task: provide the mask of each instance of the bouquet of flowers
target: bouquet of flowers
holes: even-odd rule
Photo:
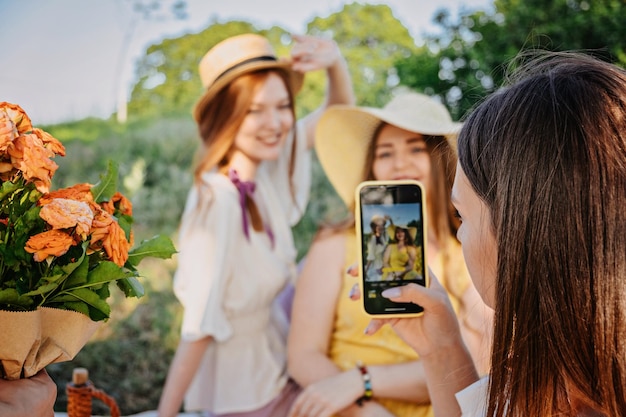
[[[110,317],[109,284],[115,282],[127,297],[141,297],[144,293],[137,266],[145,257],[170,258],[176,251],[170,239],[162,236],[143,241],[134,248],[132,227],[132,203],[117,190],[117,165],[110,161],[107,171],[96,185],[84,183],[50,192],[51,180],[58,167],[52,158],[65,155],[65,148],[59,141],[43,130],[33,127],[28,116],[18,105],[0,102],[0,335],[0,377],[11,379],[31,376],[49,364],[72,359],[90,338],[100,324]]]

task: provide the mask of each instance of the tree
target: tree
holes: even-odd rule
[[[132,89],[131,97],[128,107],[129,117],[140,115],[144,117],[190,114],[196,100],[200,97],[202,90],[200,79],[198,73],[198,65],[203,55],[214,45],[226,38],[239,34],[258,31],[251,23],[239,21],[233,21],[225,23],[214,21],[208,28],[196,34],[190,34],[171,39],[166,39],[156,44],[149,46],[144,57],[138,63],[136,71],[138,81]]]
[[[149,47],[137,66],[137,82],[133,89],[128,109],[129,117],[140,114],[146,116],[181,114],[188,115],[202,91],[197,69],[201,57],[214,45],[225,38],[242,33],[253,32],[261,34],[269,38],[279,56],[289,55],[290,39],[288,31],[276,26],[269,29],[257,29],[253,24],[243,21],[234,21],[223,23],[214,20],[206,29],[196,34],[189,34],[173,39],[166,39]],[[393,63],[399,59],[410,56],[418,49],[408,31],[386,5],[366,5],[354,3],[345,5],[343,9],[324,18],[316,17],[308,25],[307,32],[312,35],[331,37],[337,42],[348,62],[358,99],[363,105],[381,105],[388,100],[390,92],[398,82]],[[299,114],[306,114],[318,106],[324,95],[324,73],[308,73],[297,102]]]
[[[427,43],[431,52],[419,54],[397,62],[397,68],[401,83],[420,91],[430,90],[441,97],[456,118],[460,117],[484,96],[498,88],[502,84],[506,65],[521,51],[526,49],[567,50],[587,50],[604,59],[622,66],[626,66],[626,3],[619,0],[515,0],[495,0],[493,11],[478,11],[464,14],[455,22],[446,11],[439,12],[434,19],[441,28],[440,34],[427,36]],[[438,63],[438,78],[419,73],[418,69],[432,64],[433,59]]]
[[[412,55],[418,50],[414,40],[407,29],[393,14],[390,8],[386,5],[362,4],[356,2],[344,5],[343,9],[326,17],[316,17],[307,26],[307,32],[312,35],[332,37],[340,46],[349,66],[357,99],[360,105],[375,106],[381,106],[389,100],[391,92],[398,83],[394,62]]]

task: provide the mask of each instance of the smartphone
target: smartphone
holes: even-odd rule
[[[423,307],[412,303],[396,303],[380,295],[386,289],[413,283],[424,286],[429,286],[428,269],[426,263],[426,212],[424,187],[420,182],[413,180],[395,180],[393,181],[368,181],[360,183],[356,190],[356,204],[355,223],[359,253],[359,278],[361,289],[362,306],[366,314],[379,317],[397,317],[418,316],[423,313]]]

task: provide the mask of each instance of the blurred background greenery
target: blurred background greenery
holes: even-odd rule
[[[418,47],[408,31],[385,4],[349,3],[330,15],[312,18],[306,33],[334,38],[346,57],[353,79],[359,105],[381,106],[398,90],[408,88],[438,97],[457,121],[481,99],[501,85],[506,64],[523,49],[584,50],[622,66],[626,66],[626,3],[622,0],[495,0],[493,10],[469,12],[453,19],[446,10],[440,10],[433,18],[441,29],[440,34],[428,36],[424,45]],[[115,114],[106,120],[92,118],[42,127],[63,142],[67,149],[67,156],[60,160],[53,186],[59,188],[79,182],[96,182],[108,159],[115,158],[119,163],[123,192],[132,199],[134,209],[136,238],[141,239],[159,233],[171,235],[174,240],[186,195],[191,183],[191,162],[199,142],[190,111],[202,91],[196,69],[200,58],[212,45],[230,36],[246,32],[257,32],[269,37],[281,56],[288,53],[289,34],[282,27],[261,28],[243,20],[212,24],[201,32],[164,40],[149,47],[136,67],[137,79],[127,106],[127,120],[120,124]],[[72,362],[50,365],[48,369],[60,388],[56,411],[64,411],[66,407],[65,384],[70,380],[73,367],[83,366],[89,369],[92,382],[115,398],[125,415],[156,408],[167,369],[178,340],[181,310],[171,291],[171,279],[177,263],[175,258],[170,261],[156,261],[142,265],[147,295],[138,300],[113,299],[113,316]],[[299,257],[303,257],[319,223],[343,218],[347,213],[315,160],[311,201],[304,217],[294,230]],[[323,73],[309,74],[297,102],[299,115],[303,115],[320,104],[325,86]],[[94,415],[107,412],[95,401]]]

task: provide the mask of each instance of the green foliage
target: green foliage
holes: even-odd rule
[[[84,142],[94,142],[103,137],[112,136],[116,135],[125,130],[125,126],[105,120],[94,118],[87,118],[79,121],[66,122],[49,126],[43,126],[42,128],[47,131],[60,141],[66,144],[70,141],[78,139]]]
[[[122,266],[108,260],[102,252],[90,248],[91,233],[81,244],[72,245],[60,255],[48,255],[44,261],[38,260],[24,250],[26,242],[46,229],[46,223],[39,215],[41,209],[37,204],[42,194],[35,189],[33,183],[27,183],[20,177],[16,183],[6,181],[2,183],[1,209],[4,221],[0,223],[0,255],[0,308],[17,311],[27,311],[43,306],[77,311],[87,315],[94,321],[107,320],[110,315],[111,309],[107,301],[110,295],[109,284],[115,282],[127,297],[140,297],[144,295],[142,286],[137,280],[139,273],[136,267],[141,260],[148,256],[164,259],[170,258],[176,251],[170,239],[162,237],[142,242],[132,250],[133,257]],[[117,165],[110,161],[108,170],[91,189],[94,202],[101,203],[109,202],[117,191]]]
[[[392,90],[398,83],[394,62],[413,55],[417,49],[415,42],[408,30],[393,14],[389,6],[354,3],[344,5],[343,9],[326,17],[316,17],[307,26],[307,32],[312,35],[332,37],[340,47],[348,63],[354,86],[356,96],[359,104],[369,106],[381,106],[388,101]],[[314,95],[303,89],[300,101],[309,101],[308,96],[316,96],[315,107],[319,105],[320,95]],[[313,105],[305,106],[306,110],[313,110]],[[315,79],[317,85],[322,85],[320,79]]]
[[[102,135],[96,142],[82,142],[79,136],[72,137],[66,145],[66,155],[53,180],[56,187],[64,187],[77,182],[94,182],[94,170],[104,170],[107,162],[106,157],[115,154],[120,174],[119,189],[133,204],[134,230],[138,239],[145,239],[157,233],[170,235],[176,231],[188,189],[191,185],[191,166],[194,153],[199,142],[193,120],[185,118],[150,119],[131,123],[114,135],[109,134],[113,129],[102,129]]]
[[[144,57],[140,60],[136,69],[138,80],[133,89],[128,107],[128,113],[131,118],[159,115],[189,115],[196,101],[202,93],[202,88],[197,69],[201,58],[212,46],[229,37],[239,34],[258,31],[250,23],[237,21],[222,23],[214,21],[208,28],[199,33],[172,39],[166,39],[148,48]]]
[[[165,40],[149,47],[137,67],[138,80],[132,91],[128,112],[130,118],[157,116],[189,116],[196,101],[203,92],[197,69],[200,59],[212,46],[231,36],[243,33],[254,32],[267,37],[275,48],[278,56],[287,56],[290,48],[290,36],[283,28],[258,29],[248,22],[234,21],[223,23],[214,20],[208,28],[198,33]],[[354,83],[356,94],[361,104],[374,106],[381,105],[387,101],[393,89],[398,83],[394,62],[412,55],[416,50],[415,42],[406,28],[394,17],[390,8],[385,5],[360,4],[355,2],[344,6],[341,10],[325,18],[315,18],[309,23],[307,32],[312,35],[332,37],[339,45],[347,60]],[[321,71],[308,74],[297,102],[297,112],[302,115],[307,114],[319,106],[325,93],[324,75]]]
[[[496,0],[494,11],[476,11],[462,15],[459,20],[452,20],[448,12],[444,10],[439,12],[434,20],[442,28],[439,34],[427,36],[427,44],[432,52],[423,51],[397,63],[398,71],[402,84],[417,90],[439,95],[457,120],[485,96],[502,85],[507,65],[520,51],[528,49],[563,50],[583,50],[622,66],[626,66],[626,2],[613,0],[555,0],[547,2],[542,0]],[[433,77],[433,62],[437,63],[437,78]],[[422,74],[424,67],[429,73]]]

